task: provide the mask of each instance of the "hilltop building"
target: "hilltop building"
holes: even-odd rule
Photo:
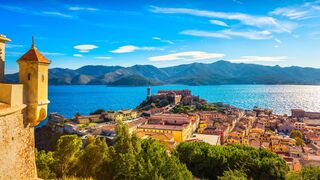
[[[49,102],[48,97],[48,66],[51,62],[47,59],[39,52],[34,43],[34,39],[32,39],[32,46],[17,62],[19,65],[19,84],[9,84],[4,82],[5,43],[11,40],[0,34],[0,118],[0,179],[34,179],[37,177],[35,160],[34,147],[34,127],[41,121],[45,119],[47,115],[47,107]]]
[[[318,119],[320,119],[320,112],[307,112],[301,109],[292,109],[291,112],[291,117],[300,118]]]

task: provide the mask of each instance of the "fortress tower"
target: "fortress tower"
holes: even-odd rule
[[[7,38],[6,37],[6,36],[0,34],[0,83],[3,82],[4,82],[4,77],[5,61],[5,44],[6,42],[10,42],[11,40]]]
[[[37,179],[35,156],[35,149],[34,128],[40,121],[45,119],[47,114],[48,98],[48,66],[51,62],[41,54],[35,46],[33,39],[32,41],[32,46],[17,62],[19,65],[19,76],[20,84],[11,84],[0,81],[0,179]],[[4,36],[0,36],[0,49],[2,53],[0,57],[0,76],[3,80],[4,64],[4,56],[5,48],[4,43],[10,40]]]
[[[34,37],[32,37],[32,45],[29,51],[22,56],[17,62],[19,65],[19,82],[24,85],[24,102],[27,106],[27,116],[28,122],[34,125],[38,125],[40,121],[45,119],[47,115],[47,107],[49,103],[48,96],[48,66],[51,62],[42,55],[38,50],[35,45],[34,41]]]

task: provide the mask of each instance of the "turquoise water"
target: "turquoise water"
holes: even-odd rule
[[[165,85],[167,86],[158,86],[152,87],[152,93],[156,93],[160,89],[190,89],[194,95],[198,95],[210,102],[222,102],[233,105],[237,107],[250,109],[255,106],[259,106],[273,109],[277,113],[290,113],[290,108],[302,108],[309,111],[320,111],[320,86],[305,86],[283,85],[228,85],[206,86]],[[119,87],[97,86],[49,86],[49,98],[51,102],[49,105],[49,112],[57,112],[67,117],[72,117],[76,112],[80,112],[82,114],[87,114],[97,109],[101,108],[106,110],[111,109],[115,110],[136,107],[139,103],[145,99],[147,91],[145,87]]]

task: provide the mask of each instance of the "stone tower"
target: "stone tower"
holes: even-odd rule
[[[17,62],[19,65],[19,82],[24,85],[24,102],[27,106],[27,118],[28,122],[34,126],[40,123],[40,121],[45,119],[47,115],[47,107],[49,103],[48,96],[48,67],[51,62],[42,55],[38,50],[35,45],[34,41],[34,37],[32,37],[32,45],[29,51],[22,56]]]
[[[48,78],[48,66],[50,63],[37,49],[33,42],[31,49],[18,60],[20,68],[19,77],[20,75],[20,84],[12,84],[0,82],[0,179],[37,179],[36,165],[35,160],[35,143],[34,126],[39,123],[42,119],[45,119],[48,101],[47,95],[48,91],[48,86],[47,82]],[[4,42],[11,41],[4,36],[0,36],[0,46],[3,53],[4,51]],[[1,62],[4,62],[4,53],[1,56]]]
[[[6,36],[0,34],[0,82],[4,82],[4,77],[5,61],[5,44],[6,42],[10,42],[11,40],[7,38],[6,37]]]

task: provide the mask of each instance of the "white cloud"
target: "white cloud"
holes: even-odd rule
[[[220,32],[219,31],[215,32],[204,31],[198,30],[186,30],[179,33],[181,33],[181,34],[194,36],[203,37],[220,38],[231,39],[231,37]]]
[[[0,5],[0,9],[4,9],[4,10],[13,12],[17,13],[33,15],[38,16],[48,16],[64,18],[74,18],[74,16],[67,14],[62,13],[57,11],[41,11],[30,8],[24,8],[17,6]]]
[[[83,55],[81,54],[73,54],[74,57],[83,57]]]
[[[159,48],[151,47],[139,47],[131,45],[124,45],[126,46],[122,46],[114,50],[110,51],[112,53],[128,53],[133,52],[139,50],[151,51],[152,50],[156,50]]]
[[[221,58],[225,56],[224,54],[216,53],[210,53],[199,51],[190,51],[186,52],[183,52],[170,54],[159,56],[149,57],[148,59],[151,61],[171,61],[176,60],[193,61],[209,59]]]
[[[229,27],[225,22],[217,20],[210,20],[210,23],[220,26],[227,27]]]
[[[79,52],[89,52],[89,51],[97,48],[99,47],[95,45],[85,44],[83,45],[78,45],[74,46],[74,50],[75,49],[79,50]]]
[[[229,30],[225,30],[221,32],[227,35],[241,37],[253,40],[259,40],[268,39],[272,38],[271,32],[267,31],[268,30],[260,31],[237,31]]]
[[[73,16],[59,12],[49,11],[43,11],[42,13],[43,15],[52,16],[56,16],[66,18],[73,18]]]
[[[257,16],[248,14],[240,13],[230,13],[211,11],[183,8],[164,8],[153,6],[152,5],[151,10],[151,11],[155,13],[172,14],[184,14],[202,17],[215,18],[240,21],[241,23],[245,25],[257,27],[263,29],[267,29],[271,31],[280,32],[286,32],[290,33],[296,26],[294,23],[288,22],[281,22],[278,20],[272,17],[268,16]]]
[[[6,48],[19,48],[23,47],[23,45],[11,44],[6,44],[6,46],[5,44]]]
[[[161,41],[161,42],[170,44],[174,44],[174,42],[173,41],[161,39],[160,37],[153,37],[152,39]]]
[[[306,2],[302,4],[289,6],[285,7],[277,8],[268,14],[272,15],[276,15],[286,17],[290,19],[304,19],[315,18],[320,16],[320,1],[313,1],[309,2]]]
[[[234,62],[279,62],[287,60],[289,58],[286,56],[243,56],[237,59],[231,59],[227,61]]]
[[[210,32],[209,31],[191,30],[186,30],[181,32],[181,34],[189,35],[194,36],[204,37],[221,38],[230,39],[233,37],[240,37],[253,40],[261,40],[268,39],[272,38],[272,33],[266,30],[262,31],[234,31],[230,29],[227,30]]]
[[[306,11],[299,11],[298,9],[290,8],[278,8],[271,12],[272,15],[280,15],[285,16],[291,19],[299,19],[306,16],[309,13]]]
[[[53,52],[42,52],[43,55],[50,56],[60,56],[65,55],[63,53]]]
[[[242,4],[244,3],[238,0],[231,0],[234,2],[238,4]]]
[[[102,59],[107,60],[108,59],[112,59],[112,57],[108,56],[97,56],[99,57],[95,57],[95,59]]]
[[[76,6],[72,6],[68,8],[69,10],[74,11],[97,11],[100,10],[95,8],[89,7],[82,7]]]
[[[277,38],[273,39],[278,43],[281,44],[283,42],[279,39]]]

